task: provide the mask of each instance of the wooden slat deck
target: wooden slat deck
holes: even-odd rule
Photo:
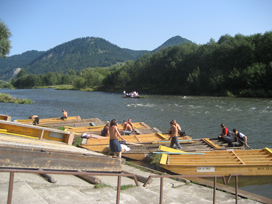
[[[221,173],[225,175],[232,174],[237,173],[235,174],[254,175],[272,175],[272,155],[265,148],[260,150],[244,150],[224,151],[220,151],[216,150],[211,152],[207,152],[203,155],[167,155],[167,160],[161,160],[161,166],[167,169],[176,173],[187,174],[206,174],[208,175]],[[204,169],[204,172],[201,170]]]
[[[0,132],[4,134],[14,135],[24,137],[32,137],[40,139],[45,139],[50,140],[61,141],[65,142],[70,145],[72,144],[74,137],[75,136],[71,133],[54,129],[40,127],[32,125],[23,124],[19,123],[4,121],[0,121]]]
[[[111,158],[101,154],[84,149],[75,147],[71,145],[68,145],[62,142],[39,140],[28,138],[21,137],[2,134],[0,133],[0,167],[21,168],[54,169],[73,170],[105,171],[122,171],[122,165],[124,161],[111,159]]]
[[[48,118],[44,119],[40,118],[39,123],[41,124],[54,123],[59,122],[63,121],[61,122],[76,121],[80,121],[81,119],[81,117],[79,116],[69,116],[67,119],[63,120],[59,118]],[[23,124],[31,124],[33,123],[32,119],[17,119],[16,121]]]

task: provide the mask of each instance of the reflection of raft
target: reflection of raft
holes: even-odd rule
[[[125,95],[122,97],[127,98],[140,98],[140,96],[133,96]]]
[[[223,175],[227,176],[230,174],[253,175],[272,175],[272,151],[268,148],[259,150],[243,150],[221,151],[216,151],[206,152],[202,155],[193,155],[180,153],[174,154],[163,154],[160,162],[160,166],[175,173],[187,175]]]

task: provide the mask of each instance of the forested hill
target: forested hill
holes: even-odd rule
[[[54,72],[66,72],[70,69],[75,71],[79,71],[85,68],[92,67],[106,67],[115,64],[119,62],[122,62],[135,59],[121,48],[101,38],[87,37],[85,38],[79,38],[62,44],[54,48],[47,51],[41,55],[26,67],[26,71],[37,74],[41,73]]]
[[[0,58],[0,75],[1,79],[9,79],[12,75],[12,70],[19,67],[24,67],[28,65],[32,61],[43,53],[45,53],[44,52],[32,50],[33,51],[28,51],[23,53],[19,55],[14,55],[10,57],[5,58],[7,59]]]
[[[160,49],[165,48],[171,46],[180,45],[184,43],[192,43],[192,41],[186,39],[179,36],[174,36],[176,37],[173,37],[168,40],[160,46],[151,52],[156,52],[162,50]]]
[[[11,73],[14,69],[19,67],[25,69],[28,73],[39,74],[51,72],[63,72],[65,73],[69,70],[80,71],[86,68],[93,67],[107,67],[118,63],[122,63],[129,60],[135,60],[145,54],[155,52],[171,45],[179,45],[185,42],[192,42],[179,36],[175,36],[167,41],[157,48],[152,51],[142,50],[137,51],[125,48],[121,48],[113,44],[102,38],[88,37],[75,39],[57,46],[45,52],[31,51],[26,52],[20,55],[16,55],[9,57],[6,59],[0,59],[0,79],[8,79],[8,78],[6,73]]]

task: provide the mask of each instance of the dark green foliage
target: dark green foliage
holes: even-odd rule
[[[122,86],[126,89],[132,88],[144,93],[169,94],[202,95],[226,95],[231,96],[235,95],[259,97],[271,97],[272,87],[272,32],[268,32],[262,35],[258,34],[251,36],[236,35],[233,37],[229,35],[222,36],[217,43],[213,40],[204,45],[189,44],[185,43],[179,46],[169,47],[151,55],[145,55],[134,62],[125,64],[123,67],[116,69],[104,80],[104,85],[108,87],[115,87]]]
[[[199,45],[192,43],[184,43],[178,46],[167,47],[153,54],[146,54],[135,61],[128,61],[122,64],[115,65],[107,68],[89,68],[76,72],[70,69],[66,74],[51,73],[35,76],[26,74],[23,72],[19,74],[20,78],[11,82],[16,87],[30,87],[42,81],[42,85],[59,84],[67,83],[72,84],[75,89],[86,89],[91,88],[109,91],[116,91],[125,90],[129,91],[136,90],[142,93],[167,94],[192,95],[209,95],[259,97],[272,97],[272,32],[268,32],[264,34],[258,34],[250,36],[236,35],[233,37],[229,35],[224,35],[216,42],[212,39],[207,44]]]
[[[2,20],[0,20],[0,58],[5,58],[9,53],[11,47],[11,43],[9,39],[11,36],[11,34],[8,28]]]

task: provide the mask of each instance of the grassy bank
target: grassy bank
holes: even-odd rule
[[[29,104],[36,103],[30,99],[21,99],[13,97],[8,94],[0,93],[0,102],[9,103],[25,104]]]

